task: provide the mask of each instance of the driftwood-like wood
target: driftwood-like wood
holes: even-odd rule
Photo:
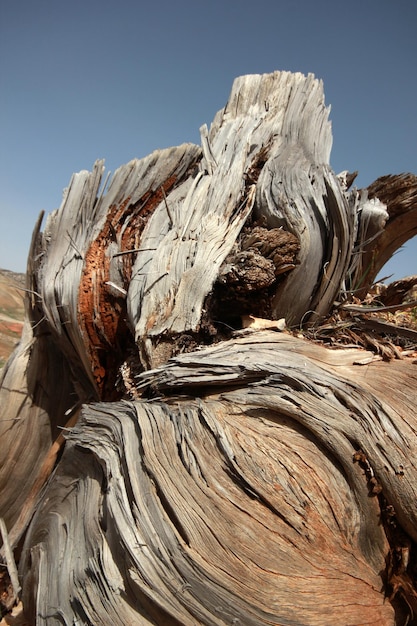
[[[48,590],[35,610],[45,617],[55,605],[67,618],[99,623],[134,623],[135,612],[143,616],[143,623],[265,624],[269,623],[351,624],[366,623],[393,624],[394,610],[383,594],[383,576],[390,549],[382,522],[402,525],[416,541],[416,426],[402,417],[410,412],[410,399],[398,398],[390,404],[390,363],[370,363],[364,383],[351,382],[362,377],[363,366],[353,364],[371,355],[350,350],[335,353],[282,333],[254,332],[206,350],[180,356],[140,378],[140,385],[150,386],[168,400],[96,404],[83,409],[82,418],[68,436],[65,452],[53,481],[39,506],[26,540],[27,549],[21,568],[36,578],[29,585]],[[417,384],[417,367],[402,362],[396,373],[408,386]],[[60,577],[56,578],[56,553],[60,554]],[[31,593],[23,601],[29,607]],[[386,393],[378,391],[382,382]]]
[[[25,328],[21,341],[3,371],[0,392],[0,512],[17,559],[25,614],[33,624],[335,625],[411,625],[417,612],[416,403],[417,368],[411,359],[383,363],[373,354],[357,348],[330,350],[301,336],[336,311],[353,316],[386,257],[385,249],[393,250],[416,232],[415,178],[411,174],[379,180],[365,192],[351,187],[355,174],[333,172],[329,164],[332,135],[321,82],[309,75],[278,73],[237,78],[227,104],[201,132],[201,147],[190,144],[163,150],[119,168],[110,180],[103,180],[104,162],[73,176],[59,209],[36,224],[28,260]],[[393,326],[371,319],[372,332],[391,332]],[[402,340],[413,341],[414,330]]]

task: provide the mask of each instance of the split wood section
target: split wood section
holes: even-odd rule
[[[104,163],[73,176],[59,209],[36,224],[28,259],[26,317],[22,340],[4,369],[1,384],[0,511],[18,562],[25,614],[35,624],[246,624],[318,625],[402,624],[416,613],[416,366],[411,361],[373,362],[373,355],[362,350],[329,350],[280,329],[312,327],[339,307],[358,306],[355,295],[367,292],[388,254],[416,232],[416,175],[383,177],[366,191],[351,186],[355,175],[334,173],[329,164],[332,135],[321,82],[310,76],[277,71],[270,75],[238,77],[227,103],[210,126],[201,128],[201,147],[190,144],[161,150],[119,168],[110,180],[103,180]],[[255,317],[264,319],[244,329]]]

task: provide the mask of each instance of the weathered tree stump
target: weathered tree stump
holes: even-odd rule
[[[387,362],[360,348],[326,348],[308,338],[332,315],[353,316],[366,309],[359,299],[365,296],[388,255],[417,232],[417,177],[410,174],[381,178],[365,192],[351,187],[354,174],[335,175],[329,164],[332,136],[321,83],[311,75],[277,73],[236,79],[227,106],[217,114],[210,128],[201,127],[202,147],[188,144],[160,151],[119,168],[109,182],[102,182],[104,162],[73,176],[59,210],[49,215],[42,232],[42,215],[35,228],[28,261],[25,331],[4,372],[0,388],[1,419],[0,507],[19,566],[25,614],[33,624],[333,625],[387,625],[414,623],[416,611],[417,367],[411,358]]]

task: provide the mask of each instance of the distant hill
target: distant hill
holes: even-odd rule
[[[17,273],[4,269],[0,269],[0,369],[3,367],[9,356],[20,339],[23,325],[24,313],[24,301],[25,293],[23,289],[25,285],[25,275]]]

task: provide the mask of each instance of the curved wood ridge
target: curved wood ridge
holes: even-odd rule
[[[33,605],[32,586],[44,590],[32,611],[45,615],[58,605],[67,619],[87,623],[113,623],[196,624],[394,624],[394,610],[381,591],[390,589],[386,561],[390,546],[382,522],[395,507],[389,524],[401,523],[416,541],[415,507],[416,477],[416,422],[402,419],[406,407],[401,399],[391,406],[389,395],[378,394],[360,382],[362,367],[353,364],[359,353],[354,350],[335,352],[310,346],[308,342],[272,332],[251,332],[223,344],[197,353],[178,356],[158,370],[141,375],[141,383],[166,397],[162,400],[85,406],[81,420],[68,436],[66,449],[56,476],[41,501],[25,543],[22,571],[31,571],[25,606]],[[383,375],[391,366],[378,362],[368,367]],[[57,582],[53,554],[61,554],[61,574]],[[406,372],[417,382],[416,368],[409,365]],[[177,397],[177,391],[189,393],[189,398]]]

